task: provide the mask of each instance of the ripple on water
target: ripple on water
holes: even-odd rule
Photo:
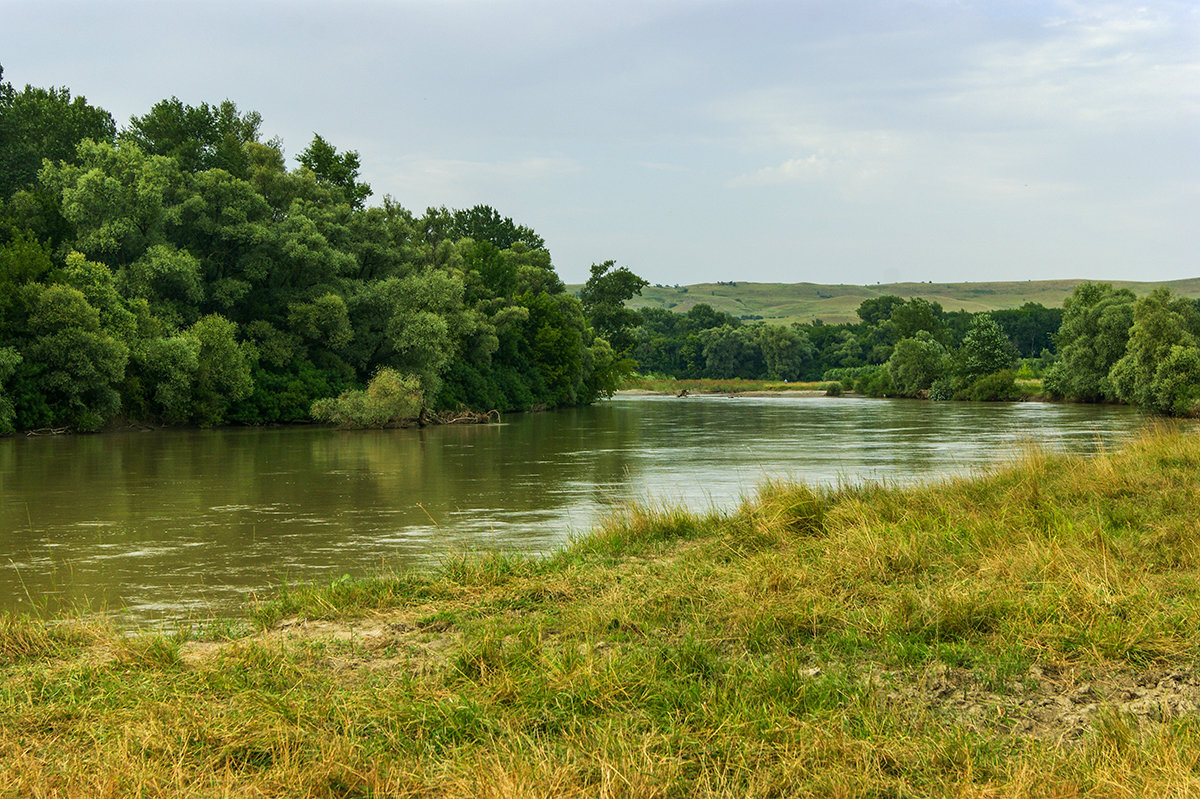
[[[734,506],[768,477],[828,484],[872,480],[903,484],[966,471],[997,460],[1033,438],[1054,449],[1089,451],[1111,446],[1143,426],[1143,419],[1125,409],[1031,404],[1011,406],[820,398],[650,398],[618,400],[566,413],[507,416],[504,426],[354,434],[315,428],[153,434],[74,454],[75,449],[96,439],[55,442],[0,440],[0,464],[17,464],[3,451],[21,446],[20,468],[0,472],[0,565],[0,604],[25,595],[54,597],[65,606],[80,599],[117,608],[139,621],[191,614],[201,608],[237,609],[245,595],[288,579],[293,582],[434,561],[447,553],[478,548],[546,552],[629,500],[684,504],[698,510]]]

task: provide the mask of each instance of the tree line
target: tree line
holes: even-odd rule
[[[923,397],[934,399],[1006,400],[1020,398],[1017,378],[1043,378],[1042,392],[1051,397],[1083,402],[1121,402],[1168,415],[1200,415],[1200,301],[1174,295],[1167,289],[1158,289],[1139,299],[1131,291],[1102,283],[1080,284],[1060,309],[1029,302],[1019,308],[985,312],[945,311],[937,302],[887,295],[863,301],[857,310],[859,322],[835,325],[818,322],[784,326],[745,321],[700,303],[684,314],[657,308],[641,308],[630,348],[642,371],[684,379],[759,379],[804,381],[838,381],[872,396]]]
[[[987,399],[1015,398],[1017,377],[1043,377],[1046,394],[1081,401],[1120,401],[1166,414],[1193,415],[1200,411],[1200,305],[1161,289],[1141,299],[1105,284],[1084,284],[1057,310],[1029,302],[1021,308],[972,314],[918,298],[876,297],[861,303],[857,323],[774,325],[745,321],[702,304],[685,313],[624,306],[647,282],[611,261],[595,264],[578,298],[565,290],[540,235],[484,204],[468,209],[429,208],[418,216],[390,198],[370,206],[371,187],[359,179],[359,157],[316,135],[289,170],[278,139],[263,140],[261,116],[228,102],[193,106],[171,97],[119,128],[109,113],[62,88],[13,87],[0,73],[0,433],[50,427],[93,431],[118,418],[165,424],[275,423],[316,418],[347,423],[388,424],[436,409],[516,410],[582,404],[611,393],[630,369],[682,378],[838,380],[875,396]]]
[[[960,311],[946,312],[938,302],[887,295],[866,300],[857,308],[858,322],[842,324],[807,323],[784,326],[745,321],[701,303],[684,314],[653,308],[642,309],[633,352],[642,370],[687,378],[731,378],[803,381],[873,376],[892,361],[903,367],[916,359],[935,379],[950,375],[954,370],[943,358],[967,345],[963,358],[986,342],[995,349],[981,363],[1010,365],[1021,357],[1032,361],[1051,356],[1053,337],[1062,319],[1062,310],[1029,303],[1018,309],[976,314]],[[907,396],[931,387],[922,380],[915,388],[906,380],[897,392]],[[967,373],[975,374],[983,365],[963,365]]]
[[[276,423],[309,419],[316,401],[333,399],[341,407],[317,406],[331,419],[340,411],[379,420],[397,409],[525,409],[586,403],[615,389],[623,364],[591,319],[603,329],[623,272],[608,262],[595,267],[590,305],[566,291],[540,235],[485,205],[459,210],[434,207],[416,215],[389,198],[369,207],[370,187],[359,178],[359,158],[316,135],[291,168],[286,167],[281,141],[263,138],[261,117],[227,102],[192,106],[171,97],[119,127],[108,112],[61,88],[13,87],[0,71],[0,432],[50,427],[93,431],[119,418],[166,424]]]

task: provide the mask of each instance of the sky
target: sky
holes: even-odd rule
[[[541,234],[564,281],[583,282],[591,264],[612,259],[655,284],[719,281],[851,283],[1052,279],[1167,280],[1200,276],[1200,2],[911,1],[623,0],[392,0],[185,2],[174,0],[0,0],[0,63],[13,85],[64,86],[111,112],[119,125],[172,95],[190,104],[227,100],[262,114],[264,138],[278,136],[291,159],[318,133],[340,149],[357,151],[376,203],[386,195],[412,210],[486,204]]]

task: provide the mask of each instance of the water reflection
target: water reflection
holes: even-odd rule
[[[124,610],[134,622],[231,612],[248,593],[288,580],[309,580],[425,561],[462,548],[544,552],[591,525],[610,503],[651,497],[698,506],[731,505],[766,477],[781,476],[821,483],[868,478],[904,482],[992,463],[1024,438],[1083,452],[1114,443],[1142,426],[1143,418],[1126,408],[1029,403],[1005,405],[815,398],[640,398],[618,398],[590,408],[508,417],[499,425],[356,432],[311,428],[247,429],[0,440],[0,607],[101,605]]]

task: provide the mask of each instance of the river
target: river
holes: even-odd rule
[[[88,609],[113,613],[121,624],[171,624],[235,613],[249,595],[281,584],[371,573],[385,567],[429,564],[451,552],[496,549],[543,554],[589,528],[615,503],[648,500],[731,508],[767,477],[786,477],[822,484],[869,479],[905,484],[993,464],[1028,442],[1082,453],[1117,445],[1148,422],[1130,408],[1037,403],[987,404],[811,397],[618,397],[586,408],[506,416],[501,424],[376,431],[343,431],[314,427],[261,428],[0,439],[0,609],[54,614]]]

